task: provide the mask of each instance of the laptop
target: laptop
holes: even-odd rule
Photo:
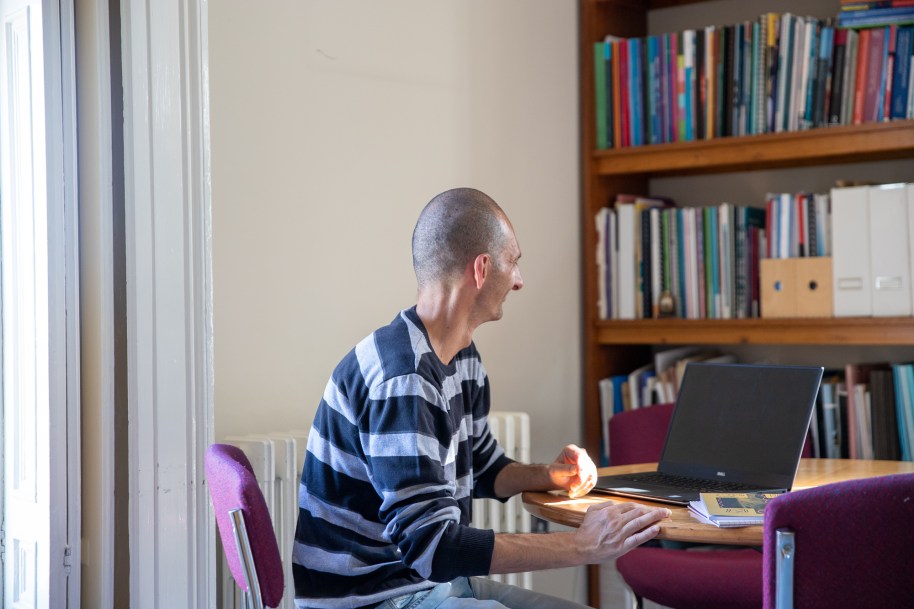
[[[594,491],[681,505],[699,499],[699,492],[786,492],[792,488],[823,373],[823,367],[763,365],[689,363],[685,370],[657,471],[599,477]]]

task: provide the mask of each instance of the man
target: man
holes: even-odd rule
[[[573,498],[587,493],[595,484],[596,468],[584,450],[569,444],[551,465],[524,465],[507,458],[488,430],[489,383],[472,338],[480,324],[501,318],[507,294],[524,286],[518,264],[521,253],[511,224],[501,208],[483,192],[462,187],[435,196],[423,210],[413,232],[413,261],[418,284],[417,304],[359,343],[337,366],[326,388],[310,433],[300,488],[300,507],[293,559],[297,607],[402,609],[465,608],[580,608],[576,604],[472,576],[598,563],[616,557],[657,535],[657,521],[670,515],[668,510],[607,503],[590,509],[578,531],[547,534],[501,534],[469,527],[473,497],[504,499],[526,490],[566,489]]]

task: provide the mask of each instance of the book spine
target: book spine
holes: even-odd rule
[[[784,131],[785,121],[785,101],[787,94],[787,85],[789,73],[789,51],[791,44],[792,16],[788,13],[781,16],[779,32],[778,49],[777,92],[774,104],[775,108],[775,116],[774,131],[779,132]]]
[[[761,94],[764,100],[764,108],[760,111],[764,113],[764,127],[762,131],[766,133],[773,131],[775,118],[774,101],[774,94],[776,90],[777,76],[777,30],[779,22],[774,13],[769,13],[762,16],[765,32],[763,41],[764,47],[764,69],[765,73],[764,90]]]
[[[863,30],[859,32],[858,45],[858,56],[856,68],[856,73],[854,97],[854,107],[853,124],[857,125],[862,124],[865,120],[865,109],[864,104],[866,95],[869,70],[869,60],[871,30]]]
[[[706,30],[707,34],[706,43],[706,79],[707,83],[706,100],[706,139],[715,138],[719,132],[717,121],[718,93],[719,86],[718,63],[719,54],[718,49],[719,45],[720,29],[710,25]]]
[[[752,71],[749,107],[749,115],[750,119],[749,132],[752,135],[761,133],[758,117],[759,101],[759,91],[761,87],[761,73],[760,64],[761,20],[757,20],[752,23],[752,28],[751,35],[752,39],[751,56],[751,67]]]
[[[753,44],[753,31],[754,23],[746,21],[743,25],[743,59],[742,64],[743,70],[740,113],[741,135],[748,135],[754,133],[754,98],[752,84],[754,79],[755,69],[752,52]]]
[[[891,116],[891,101],[895,58],[896,54],[897,25],[890,25],[887,33],[885,66],[883,70],[882,104],[880,111],[880,120],[890,120]]]
[[[624,104],[622,100],[621,92],[622,88],[622,77],[620,56],[623,43],[620,39],[616,39],[611,42],[612,78],[612,120],[613,148],[621,148],[623,145],[623,124],[622,117]]]
[[[706,133],[705,126],[706,118],[706,105],[707,85],[706,81],[707,69],[705,57],[705,38],[706,34],[704,29],[697,29],[695,37],[695,99],[694,103],[695,125],[694,129],[695,139],[706,139]]]
[[[643,90],[644,85],[643,58],[644,47],[642,38],[629,39],[630,49],[629,57],[631,86],[630,91],[632,110],[631,122],[632,138],[632,146],[639,146],[645,143],[644,101]]]
[[[685,32],[677,32],[677,55],[676,59],[677,63],[676,78],[676,106],[677,118],[676,123],[677,127],[676,136],[676,141],[686,141],[686,39]]]
[[[810,18],[801,21],[802,35],[802,53],[800,58],[801,64],[797,81],[797,89],[796,93],[798,97],[795,114],[793,118],[796,122],[796,129],[809,129],[812,125],[812,116],[814,103],[816,58],[818,54],[818,50],[816,42],[817,26],[817,20]]]
[[[842,105],[842,113],[841,124],[848,125],[853,123],[855,111],[856,95],[856,80],[857,68],[859,60],[859,33],[855,30],[846,30],[847,36],[845,55],[845,69],[843,86]]]
[[[891,100],[891,109],[889,115],[891,119],[907,119],[906,101],[908,97],[910,82],[909,76],[911,67],[912,44],[914,46],[914,26],[906,26],[898,29],[896,40],[896,53],[892,78],[893,82]]]
[[[833,58],[830,96],[828,116],[828,124],[833,125],[837,125],[842,123],[842,105],[841,101],[843,96],[844,76],[845,69],[844,67],[847,35],[847,31],[842,29],[834,32]]]
[[[813,126],[820,127],[826,125],[830,104],[830,94],[833,52],[833,41],[834,31],[832,27],[824,25],[821,32],[817,64],[816,100],[813,109]]]
[[[653,309],[652,282],[652,237],[650,213],[650,209],[643,209],[640,214],[641,242],[640,292],[642,300],[641,309],[643,318],[651,318]]]
[[[684,78],[684,97],[685,141],[695,140],[694,125],[695,68],[695,30],[686,30],[683,34]]]
[[[664,34],[659,39],[660,50],[659,51],[660,58],[659,65],[660,122],[661,142],[670,142],[669,127],[669,44],[670,34]]]
[[[646,121],[648,129],[648,143],[653,144],[662,143],[660,119],[661,115],[660,106],[660,61],[659,38],[651,35],[647,40],[648,66],[648,88],[649,92],[648,99],[648,120]]]
[[[594,47],[595,96],[596,130],[596,143],[598,149],[604,149],[608,147],[607,115],[605,111],[606,103],[606,91],[605,46],[604,42],[596,42]]]
[[[720,36],[718,48],[719,57],[717,75],[718,73],[717,108],[717,128],[716,135],[720,137],[730,136],[732,129],[731,121],[732,91],[732,42],[733,36],[732,31],[733,27],[729,25],[720,27]]]
[[[677,40],[677,35],[674,33],[670,33],[664,36],[666,47],[666,68],[664,73],[666,85],[666,142],[674,142],[676,139],[677,122],[676,117],[676,55],[678,47]]]
[[[627,40],[622,40],[619,47],[620,65],[620,96],[621,118],[621,143],[622,147],[632,147],[631,124],[631,115],[632,111],[630,91],[632,87],[630,76],[629,50],[630,46]]]

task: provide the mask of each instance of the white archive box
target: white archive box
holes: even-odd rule
[[[911,248],[914,237],[914,184],[897,184],[831,189],[832,221],[834,313],[835,317],[864,316],[908,316],[914,314],[914,287],[911,282],[914,269],[914,253]]]

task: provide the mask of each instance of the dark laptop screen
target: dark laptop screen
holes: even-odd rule
[[[695,364],[688,365],[679,393],[659,469],[668,473],[741,482],[762,483],[773,488],[791,488],[823,372],[821,367],[775,366],[732,364]]]

